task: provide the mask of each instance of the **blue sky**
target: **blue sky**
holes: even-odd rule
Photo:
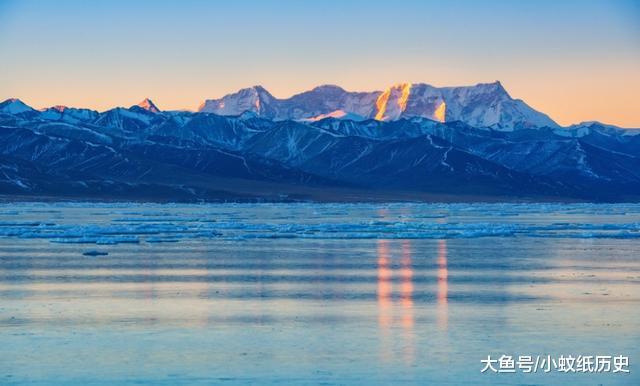
[[[281,98],[324,83],[338,84],[351,90],[379,90],[398,82],[424,82],[439,86],[462,85],[501,80],[509,92],[564,124],[585,120],[598,120],[631,127],[640,127],[640,114],[634,92],[640,88],[640,2],[623,0],[511,1],[306,1],[63,1],[0,0],[0,98],[19,97],[37,108],[60,103],[99,109],[132,104],[148,95],[162,108],[195,108],[204,100],[259,83]]]

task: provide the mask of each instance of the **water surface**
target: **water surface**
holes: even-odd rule
[[[357,204],[171,205],[149,204],[24,203],[0,205],[0,383],[84,384],[88,383],[371,384],[640,384],[637,365],[640,339],[640,205],[536,204]],[[556,372],[529,374],[481,374],[481,359],[503,355],[628,355],[631,374],[568,374]]]

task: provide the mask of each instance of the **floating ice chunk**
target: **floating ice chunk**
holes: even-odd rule
[[[83,252],[84,257],[85,256],[89,256],[93,257],[98,256],[104,256],[108,255],[108,252],[102,251],[92,250],[88,250],[90,251]]]
[[[177,237],[149,237],[144,240],[148,243],[172,243],[179,242],[181,238]]]

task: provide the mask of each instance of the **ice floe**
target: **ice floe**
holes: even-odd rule
[[[81,244],[168,243],[186,240],[217,239],[232,241],[281,238],[312,239],[438,239],[506,237],[569,238],[581,239],[596,238],[640,238],[640,204],[422,204],[400,203],[375,204],[200,204],[68,203],[21,203],[0,205],[0,238],[41,239],[54,243]],[[17,221],[14,212],[19,212],[24,221]]]

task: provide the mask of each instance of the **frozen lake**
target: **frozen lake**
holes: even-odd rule
[[[254,204],[169,205],[153,204],[14,203],[0,206],[0,384],[85,384],[89,383],[210,384],[572,384],[640,385],[640,205],[538,204]],[[503,355],[518,356],[628,356],[630,373],[538,371],[534,373],[481,373],[483,359]]]

